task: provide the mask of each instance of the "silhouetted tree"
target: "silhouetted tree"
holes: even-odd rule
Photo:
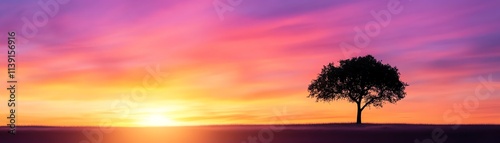
[[[409,85],[401,81],[400,82],[398,69],[387,64],[382,64],[381,61],[377,61],[373,56],[369,55],[362,57],[357,57],[350,59],[340,60],[340,66],[335,67],[333,63],[324,66],[317,78],[312,81],[308,88],[309,94],[308,98],[316,98],[316,102],[320,101],[329,102],[335,100],[346,100],[357,104],[357,124],[361,124],[361,112],[367,107],[382,107],[385,102],[395,103],[405,97],[406,93],[404,92],[405,86]]]

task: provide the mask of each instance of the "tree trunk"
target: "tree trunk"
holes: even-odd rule
[[[357,116],[357,120],[356,124],[362,124],[361,119],[361,113],[362,111],[359,104],[358,103]]]

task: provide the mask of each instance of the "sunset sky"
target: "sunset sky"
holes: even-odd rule
[[[320,71],[323,65],[343,59],[370,54],[376,58],[399,68],[402,81],[408,82],[407,97],[395,104],[387,104],[381,109],[372,108],[363,112],[363,122],[378,123],[412,123],[453,124],[450,118],[459,117],[464,124],[500,123],[500,16],[499,1],[491,0],[480,1],[466,0],[401,0],[399,4],[402,9],[400,13],[391,15],[391,20],[371,41],[367,46],[352,54],[346,54],[339,45],[343,42],[351,44],[356,36],[355,27],[364,28],[367,23],[376,22],[371,12],[387,11],[389,0],[378,1],[300,0],[244,0],[238,5],[232,5],[225,0],[219,0],[233,10],[223,13],[222,20],[213,4],[215,0],[188,0],[124,1],[118,0],[92,1],[60,0],[55,13],[47,13],[37,0],[6,0],[0,6],[0,45],[4,50],[0,70],[6,72],[7,31],[16,31],[18,40],[17,48],[18,70],[18,125],[97,126],[104,120],[111,121],[116,126],[148,126],[157,121],[161,125],[252,124],[269,124],[278,116],[290,123],[355,122],[356,105],[345,101],[322,103],[308,97],[307,87]],[[0,112],[3,121],[7,122],[7,90],[2,90]],[[462,115],[456,112],[444,114],[454,110],[454,105],[464,106],[464,100],[466,105],[478,105],[474,110],[465,110]],[[36,31],[24,32],[26,21],[34,23]],[[130,108],[117,108],[116,102],[126,99]],[[146,91],[143,99],[130,94]],[[477,94],[492,94],[484,99],[476,99]],[[149,72],[157,70],[163,73],[153,77]],[[1,74],[0,80],[7,81],[7,74]],[[57,0],[39,0],[53,2]],[[277,115],[277,111],[285,115]]]

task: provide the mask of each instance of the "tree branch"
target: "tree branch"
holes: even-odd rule
[[[374,101],[374,98],[370,99],[370,101],[366,102],[364,106],[363,104],[363,108],[362,106],[361,110],[365,110],[363,109],[372,102]]]
[[[386,90],[384,87],[379,93],[377,97],[369,99],[371,100],[365,103],[365,105],[360,109],[362,110],[368,105],[374,101],[376,100],[374,99],[378,99],[382,98],[382,97]]]
[[[348,97],[353,101],[359,104],[361,102],[359,102],[349,93]]]

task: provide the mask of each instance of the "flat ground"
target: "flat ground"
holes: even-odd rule
[[[110,143],[221,143],[413,143],[417,140],[421,142],[432,143],[500,143],[500,125],[461,125],[454,129],[452,125],[415,125],[393,124],[371,124],[365,125],[343,124],[323,124],[319,125],[277,125],[273,126],[267,125],[223,126],[174,127],[165,127],[131,128],[116,127],[111,130],[101,130],[96,127],[18,127],[17,132],[14,136],[7,134],[7,127],[0,128],[0,142],[5,143]],[[432,141],[433,136],[436,141]]]

